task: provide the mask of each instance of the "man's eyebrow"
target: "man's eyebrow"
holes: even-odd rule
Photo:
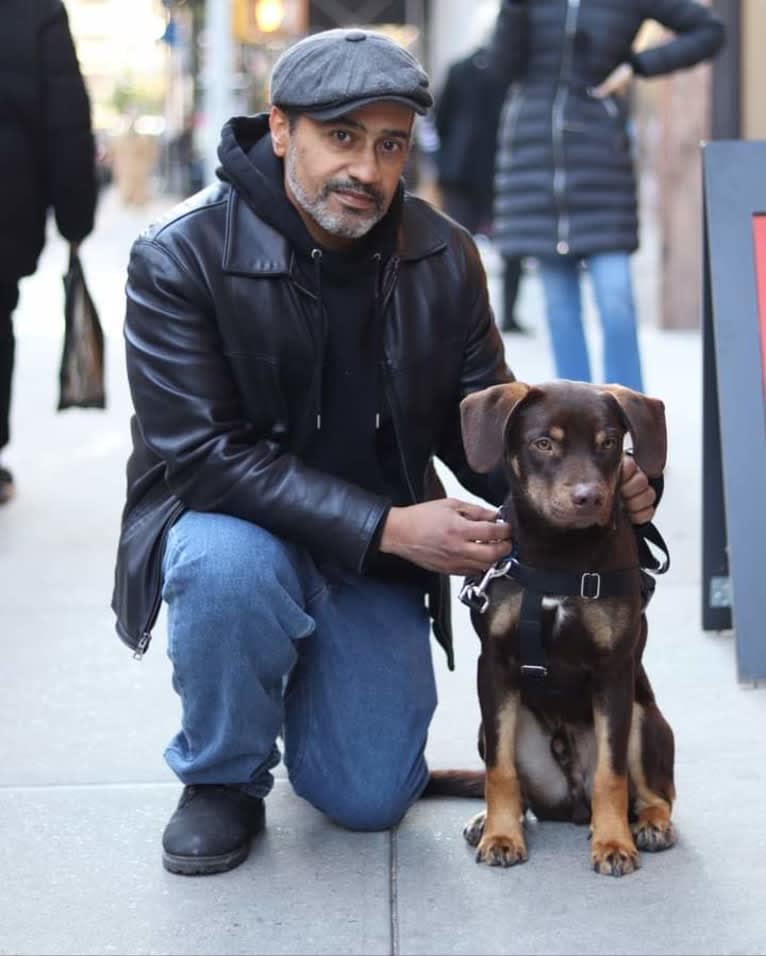
[[[363,132],[369,132],[368,128],[361,121],[352,119],[348,117],[341,117],[335,120],[325,121],[323,125],[328,126],[347,126]],[[391,129],[385,129],[380,131],[379,135],[390,138],[396,138],[409,139],[411,134],[409,130],[405,130],[393,128]]]

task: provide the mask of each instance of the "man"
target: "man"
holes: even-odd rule
[[[10,440],[10,417],[15,345],[12,317],[19,298],[19,279],[34,273],[44,244],[47,211],[52,207],[60,235],[77,246],[93,229],[96,194],[95,158],[88,96],[79,68],[65,8],[59,0],[0,0],[0,135],[0,455]],[[0,505],[10,501],[16,490],[11,470],[0,462]]]
[[[459,435],[458,400],[470,390],[512,379],[488,303],[485,276],[470,234],[404,191],[400,182],[415,116],[432,105],[427,76],[412,55],[382,36],[358,30],[335,30],[309,37],[287,50],[273,67],[270,114],[232,120],[222,131],[220,183],[201,192],[136,241],[129,266],[126,332],[128,373],[136,413],[114,600],[120,636],[141,655],[147,647],[162,595],[168,606],[169,653],[182,706],[181,729],[166,750],[165,758],[186,787],[163,836],[165,868],[181,874],[214,873],[240,864],[264,821],[264,804],[280,754],[275,739],[283,734],[285,763],[295,791],[343,826],[367,831],[395,824],[427,784],[425,740],[436,701],[425,596],[436,636],[452,661],[447,578],[485,569],[509,551],[510,532],[489,508],[443,497],[432,463],[437,453],[470,490],[492,503],[503,499],[501,482],[469,472]],[[654,493],[631,464],[625,493],[636,517],[649,517]]]

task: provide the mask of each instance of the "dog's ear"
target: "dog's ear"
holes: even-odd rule
[[[473,470],[480,473],[487,473],[502,460],[504,446],[504,438],[508,421],[511,413],[520,400],[526,396],[530,387],[521,381],[507,384],[496,385],[468,395],[461,401],[460,408],[462,438],[468,462]]]
[[[664,404],[661,400],[648,397],[638,392],[617,384],[604,385],[602,389],[613,396],[619,403],[634,445],[634,457],[640,468],[651,478],[660,476],[665,466],[667,450],[667,436]]]

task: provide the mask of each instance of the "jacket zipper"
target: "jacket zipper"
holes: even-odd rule
[[[553,184],[555,201],[557,209],[557,235],[556,252],[562,255],[568,254],[570,225],[565,196],[566,188],[566,174],[563,151],[564,114],[568,92],[567,82],[570,74],[574,41],[580,5],[580,0],[568,0],[565,28],[565,44],[563,49],[558,83],[552,109],[552,123],[554,170]]]
[[[133,659],[141,661],[151,641],[151,631],[156,621],[162,602],[162,590],[159,580],[156,586],[154,598],[144,626],[134,649]],[[172,509],[159,540],[160,553],[163,553],[167,537],[170,529],[184,509],[183,503],[179,500]]]
[[[380,318],[383,325],[382,345],[383,381],[384,390],[391,413],[396,440],[396,444],[399,460],[410,497],[413,504],[417,503],[417,498],[404,451],[396,398],[389,374],[389,368],[385,345],[385,313],[392,297],[398,275],[400,259],[394,256],[386,273],[380,310]]]

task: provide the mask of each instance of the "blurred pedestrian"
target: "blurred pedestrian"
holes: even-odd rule
[[[505,114],[500,135],[496,178],[495,241],[505,254],[538,258],[557,376],[591,381],[592,369],[583,328],[580,278],[583,265],[591,280],[603,338],[604,378],[642,391],[643,386],[629,256],[638,246],[637,191],[629,126],[629,100],[625,93],[633,77],[652,77],[690,66],[715,55],[724,42],[722,22],[696,0],[518,0],[503,0],[491,45],[493,67],[507,83],[517,83],[511,109]],[[676,34],[665,43],[632,53],[633,42],[645,20],[651,18]]]
[[[488,50],[481,45],[467,56],[452,63],[448,70],[444,86],[436,101],[434,113],[439,142],[437,157],[438,183],[445,212],[475,235],[481,233],[491,238],[494,189],[494,172],[499,123],[507,88],[490,69]],[[522,267],[521,257],[503,255],[503,312],[501,327],[503,331],[520,332],[525,331],[516,319],[515,310]]]
[[[425,114],[432,102],[427,74],[408,52],[380,34],[354,29],[319,32],[286,49],[273,68],[270,113],[232,119],[221,132],[219,180],[148,229],[133,246],[128,272],[125,330],[127,370],[135,412],[113,601],[119,635],[139,656],[147,649],[162,600],[167,602],[168,648],[181,705],[181,725],[164,756],[185,787],[163,835],[163,865],[177,874],[212,874],[241,864],[265,821],[264,799],[271,789],[282,736],[287,773],[296,792],[337,822],[355,830],[381,830],[396,824],[429,782],[424,750],[436,697],[429,633],[431,627],[453,667],[448,575],[483,571],[509,552],[510,528],[496,519],[496,508],[445,497],[433,460],[440,456],[468,490],[497,506],[507,491],[502,477],[473,473],[466,460],[459,428],[459,400],[471,391],[513,379],[489,307],[486,278],[477,249],[468,232],[404,189],[402,181],[416,114]],[[648,520],[655,493],[627,457],[622,494],[635,521]]]
[[[1,0],[0,11],[3,26],[0,32],[0,455],[10,439],[10,414],[15,345],[12,316],[18,301],[20,278],[33,274],[44,244],[47,210],[52,207],[59,233],[75,247],[92,231],[97,189],[94,140],[91,129],[89,98],[80,72],[64,5],[58,0]],[[14,480],[8,468],[0,463],[0,504],[9,501],[15,492]]]
[[[149,201],[151,177],[157,163],[159,152],[155,137],[139,130],[139,116],[134,113],[127,117],[125,128],[113,138],[112,149],[114,179],[121,202],[127,206],[143,206]]]

